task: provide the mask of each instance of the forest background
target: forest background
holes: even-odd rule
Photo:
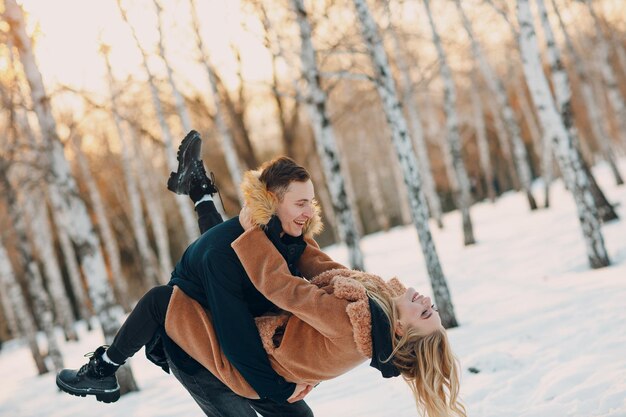
[[[311,1],[234,1],[166,0],[82,1],[5,0],[0,6],[0,92],[3,105],[0,114],[0,231],[0,341],[24,337],[41,374],[62,367],[63,359],[54,339],[56,325],[69,341],[77,338],[75,322],[96,315],[108,340],[115,334],[121,315],[151,286],[168,281],[174,263],[197,234],[192,203],[167,191],[164,184],[175,165],[175,149],[191,128],[202,133],[204,165],[215,174],[226,216],[235,216],[242,205],[238,185],[243,172],[281,153],[292,157],[311,171],[327,228],[318,241],[323,245],[342,241],[348,249],[350,267],[365,268],[359,242],[364,235],[411,223],[416,228],[430,281],[447,328],[458,325],[430,228],[445,228],[442,213],[459,209],[463,225],[459,240],[466,245],[479,245],[471,221],[471,204],[485,200],[494,202],[509,189],[524,192],[529,211],[549,208],[551,182],[561,176],[574,199],[590,269],[611,265],[603,240],[601,224],[621,221],[589,169],[600,161],[607,163],[616,184],[624,184],[615,159],[626,152],[626,17],[622,0],[549,0]],[[122,379],[127,390],[134,390],[131,371]],[[531,183],[542,178],[541,199]],[[46,335],[44,343],[35,336],[39,329]]]

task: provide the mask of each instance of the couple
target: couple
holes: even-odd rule
[[[282,157],[266,163],[257,171],[248,171],[241,186],[246,203],[239,216],[223,222],[211,198],[218,191],[206,174],[200,158],[200,136],[192,130],[182,142],[178,154],[179,166],[168,182],[169,190],[189,195],[195,204],[202,236],[189,246],[176,266],[169,284],[153,288],[141,298],[120,329],[110,347],[100,346],[80,370],[62,370],[57,376],[57,386],[72,395],[95,395],[99,401],[110,402],[119,399],[119,386],[115,377],[117,368],[145,345],[149,359],[172,372],[208,416],[265,416],[313,416],[312,412],[303,399],[317,383],[339,376],[367,360],[386,378],[401,375],[413,391],[417,405],[430,417],[465,416],[465,411],[458,399],[459,382],[458,367],[439,317],[430,300],[411,288],[407,290],[396,278],[386,282],[374,275],[347,269],[325,255],[311,237],[322,228],[319,213],[314,201],[314,190],[308,172],[289,158]]]

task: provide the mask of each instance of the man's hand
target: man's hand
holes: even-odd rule
[[[313,389],[313,385],[303,384],[297,384],[293,394],[292,395],[287,401],[289,403],[293,403],[301,400],[304,399],[307,394]]]
[[[241,210],[239,216],[239,221],[244,230],[249,230],[249,229],[254,227],[255,225],[252,220],[251,218],[250,211],[247,206],[244,205]]]

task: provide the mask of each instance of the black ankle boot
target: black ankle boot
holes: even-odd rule
[[[61,390],[70,394],[78,396],[95,395],[97,400],[102,402],[109,403],[117,401],[120,396],[120,388],[115,373],[120,366],[103,361],[102,356],[106,350],[106,346],[100,346],[92,353],[85,355],[90,358],[88,363],[77,370],[63,369],[57,374],[56,383]]]

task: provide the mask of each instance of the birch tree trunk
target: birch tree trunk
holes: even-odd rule
[[[579,80],[581,92],[593,134],[601,148],[604,158],[608,163],[617,184],[618,185],[624,184],[623,179],[617,167],[611,147],[611,139],[604,124],[605,122],[602,117],[602,104],[597,101],[589,80],[589,76],[584,63],[574,46],[570,35],[564,23],[555,0],[552,0],[553,9],[558,19],[560,28],[565,39],[565,44],[571,58],[575,70]],[[626,131],[621,131],[622,138],[626,138]],[[601,62],[606,58],[602,52]]]
[[[455,108],[456,104],[456,90],[450,68],[447,62],[447,58],[440,39],[430,8],[430,0],[423,0],[432,32],[432,37],[438,54],[440,65],[440,74],[443,80],[444,88],[444,107],[446,115],[446,120],[447,138],[450,148],[455,175],[459,188],[459,192],[455,194],[455,200],[461,214],[464,234],[464,243],[466,246],[476,243],[473,232],[473,228],[470,215],[471,196],[470,193],[470,184],[465,165],[462,156],[461,142],[458,127],[458,116]]]
[[[344,174],[348,174],[346,168],[342,169],[334,130],[327,109],[327,97],[321,86],[316,54],[312,41],[312,32],[303,0],[290,0],[295,12],[300,30],[302,71],[307,83],[307,107],[313,128],[317,150],[323,166],[332,202],[333,210],[336,216],[340,239],[347,245],[349,253],[349,262],[352,269],[364,270],[363,255],[360,248],[356,217],[357,213],[350,203],[344,178]]]
[[[75,298],[80,318],[84,320],[89,330],[91,330],[91,324],[90,319],[94,313],[90,309],[90,304],[87,293],[83,284],[77,259],[71,240],[67,233],[62,226],[58,213],[52,210],[52,217],[65,263],[65,267],[67,271],[72,288],[72,292]]]
[[[439,310],[443,326],[447,328],[456,327],[457,323],[451,298],[439,259],[431,236],[426,208],[426,201],[422,189],[422,184],[415,155],[412,151],[412,145],[406,122],[391,73],[389,62],[380,37],[377,26],[370,12],[365,0],[354,0],[362,35],[367,47],[378,80],[376,84],[392,134],[392,139],[403,174],[410,200],[413,218],[430,278],[435,300]]]
[[[518,191],[521,189],[521,185],[518,173],[515,165],[508,132],[502,120],[499,107],[494,100],[488,100],[488,106],[489,112],[492,117],[492,122],[496,132],[496,135],[501,153],[503,157],[506,168],[505,170],[508,177],[513,188]]]
[[[389,161],[396,190],[400,191],[406,188],[404,180],[404,175],[400,166],[397,162],[394,148],[390,146],[385,152],[387,156],[385,160]],[[410,199],[408,193],[398,192],[398,202],[402,224],[407,225],[413,223],[412,215],[412,211]]]
[[[13,290],[12,285],[17,284],[16,277],[7,252],[1,239],[0,240],[0,298],[8,328],[13,338],[19,338],[23,336],[18,319],[20,312],[28,312],[24,306],[18,306],[19,303],[25,303],[23,294],[18,287],[18,296]],[[32,323],[32,317],[29,317],[31,324],[34,327]]]
[[[91,172],[88,161],[81,148],[81,140],[78,136],[74,135],[71,142],[80,172],[85,183],[96,219],[98,228],[102,237],[104,249],[110,266],[113,286],[117,300],[123,307],[125,311],[130,311],[131,305],[127,283],[121,264],[119,247],[109,220],[106,214],[106,209],[100,192]]]
[[[278,114],[278,118],[284,150],[289,157],[296,159],[298,154],[297,131],[300,124],[300,105],[303,101],[304,96],[298,84],[294,81],[293,86],[295,93],[294,103],[290,110],[281,91],[281,85],[277,68],[279,60],[287,61],[282,42],[274,29],[273,24],[262,2],[255,3],[264,31],[264,42],[271,54],[272,76],[272,93]],[[339,234],[336,217],[332,208],[331,197],[324,178],[317,166],[322,164],[316,151],[310,152],[304,149],[305,161],[317,190],[317,197],[320,202],[330,230],[332,230],[334,239],[339,239]],[[304,148],[308,148],[308,141],[304,141]]]
[[[142,57],[142,64],[146,73],[153,103],[155,111],[161,130],[166,153],[166,159],[170,170],[174,172],[177,168],[176,154],[174,150],[172,136],[169,126],[166,120],[158,90],[152,73],[148,65],[148,58],[146,53],[138,39],[135,29],[130,23],[120,0],[116,0],[119,9],[123,19],[130,29],[134,39]],[[185,232],[189,243],[195,240],[199,236],[195,219],[196,217],[190,204],[189,198],[182,195],[176,195],[175,198],[182,219]]]
[[[136,179],[139,186],[140,192],[145,202],[147,214],[150,220],[156,243],[160,268],[160,272],[158,275],[158,282],[162,284],[166,284],[173,269],[171,258],[169,239],[167,231],[167,225],[160,196],[155,186],[155,179],[151,176],[145,177]],[[133,136],[134,150],[135,158],[139,172],[148,172],[140,142],[135,129],[131,129]]]
[[[526,194],[531,211],[537,209],[537,205],[531,191],[531,184],[532,180],[527,151],[521,137],[521,133],[519,125],[516,119],[508,96],[501,80],[486,60],[481,47],[474,36],[472,27],[461,6],[460,0],[454,0],[462,19],[465,30],[470,39],[472,50],[474,57],[477,62],[485,80],[495,98],[504,120],[513,145],[513,155],[517,173],[519,177],[521,187]]]
[[[15,316],[19,316],[19,328],[17,328],[18,322],[16,321],[10,325],[13,333],[15,327],[15,336],[22,334],[27,342],[39,374],[40,375],[47,373],[49,370],[45,362],[40,350],[37,339],[37,330],[35,322],[28,308],[25,297],[15,275],[3,242],[0,239],[0,283],[8,296],[10,303],[8,310],[13,311]]]
[[[452,195],[458,192],[458,183],[453,165],[449,142],[447,140],[446,128],[440,123],[439,118],[435,111],[434,98],[425,99],[424,106],[426,115],[425,122],[427,136],[439,149],[444,166],[445,173],[449,188]]]
[[[277,109],[279,125],[281,132],[281,136],[285,152],[291,158],[295,158],[295,135],[294,128],[297,123],[299,110],[298,102],[296,99],[293,111],[290,116],[287,111],[287,107],[280,92],[280,83],[278,71],[278,63],[279,59],[286,61],[284,52],[281,41],[273,27],[273,24],[269,17],[266,9],[262,2],[255,2],[254,4],[264,31],[264,44],[271,55],[272,80],[271,85],[272,95]],[[296,95],[302,96],[296,84]]]
[[[245,120],[245,107],[243,97],[245,90],[243,87],[245,85],[242,74],[242,61],[238,50],[235,51],[237,63],[237,73],[240,85],[239,92],[240,96],[237,104],[236,104],[229,91],[222,81],[218,73],[214,69],[214,73],[219,94],[232,129],[235,148],[243,161],[247,167],[253,169],[257,167],[258,163]]]
[[[365,168],[367,188],[369,197],[377,224],[380,230],[388,231],[391,223],[384,203],[385,199],[381,187],[378,172],[376,168],[379,164],[372,161],[378,161],[377,141],[368,137],[365,131],[359,131],[358,135],[359,139],[359,148],[360,158]]]
[[[540,161],[542,158],[542,154],[541,150],[543,146],[542,133],[540,128],[535,118],[535,116],[528,99],[525,91],[525,87],[520,77],[514,77],[515,92],[518,104],[524,120],[529,131],[535,154]]]
[[[562,63],[559,49],[557,48],[552,29],[547,17],[547,12],[543,0],[536,0],[544,31],[547,47],[548,60],[550,67],[557,103],[557,109],[559,109],[563,123],[573,143],[575,151],[579,154],[579,158],[583,165],[583,169],[591,187],[591,192],[594,199],[597,212],[603,221],[610,221],[618,218],[616,213],[597,184],[588,166],[585,162],[580,154],[580,142],[575,124],[571,101],[571,88],[568,75]]]
[[[601,56],[598,64],[601,68],[601,72],[611,107],[614,113],[618,124],[620,137],[622,142],[626,143],[626,104],[620,91],[615,73],[609,61],[609,47],[608,42],[601,30],[601,23],[596,13],[592,4],[589,0],[584,0],[587,6],[594,23],[596,32],[597,46]]]
[[[411,135],[419,163],[420,173],[424,183],[424,191],[428,203],[429,215],[436,220],[439,229],[443,228],[442,213],[441,202],[436,190],[424,135],[424,128],[421,121],[415,100],[415,93],[408,66],[405,58],[402,53],[402,49],[395,29],[391,28],[390,31],[394,45],[396,62],[401,73],[403,90],[403,103],[406,108]]]
[[[612,42],[617,57],[617,61],[621,69],[622,73],[626,76],[626,51],[623,46],[622,40],[619,38],[623,37],[620,31],[613,28],[609,26],[607,21],[606,23],[605,21],[607,30],[610,34]]]
[[[79,197],[77,187],[64,154],[62,145],[56,131],[56,123],[51,112],[49,100],[45,91],[41,74],[36,64],[32,50],[30,38],[26,34],[22,10],[14,0],[5,0],[5,15],[17,40],[16,44],[20,53],[20,57],[31,91],[32,102],[38,119],[44,140],[50,148],[51,171],[49,176],[52,187],[58,187],[59,194],[51,193],[51,197],[56,196],[61,198],[52,198],[53,209],[62,213],[63,226],[68,232],[77,248],[83,270],[89,281],[90,295],[101,324],[106,341],[110,343],[119,327],[119,314],[114,308],[113,299],[106,276],[106,270],[99,243],[84,203]],[[137,389],[130,369],[126,368],[117,373],[122,393]]]
[[[54,242],[46,205],[47,186],[37,186],[33,189],[26,187],[19,187],[22,192],[18,197],[23,208],[32,242],[44,267],[44,272],[48,283],[47,287],[55,314],[56,321],[63,329],[66,340],[78,341],[78,336],[74,328],[74,318],[71,308],[71,304],[64,286],[62,275],[54,247]],[[15,112],[16,120],[33,154],[37,152],[37,142],[30,126],[25,112]],[[18,183],[26,184],[29,173],[25,171],[22,166],[15,172]],[[39,156],[35,155],[39,159],[46,159]]]
[[[103,45],[100,50],[105,60],[111,105],[111,109],[121,149],[123,170],[126,184],[127,196],[131,211],[131,217],[133,233],[134,234],[144,275],[143,278],[146,288],[161,284],[160,276],[154,254],[150,246],[137,184],[132,161],[138,159],[133,154],[133,147],[122,128],[117,99],[117,93],[108,54],[109,52],[108,48]]]
[[[589,181],[578,152],[576,151],[574,141],[567,129],[558,111],[542,68],[529,0],[517,0],[517,16],[521,30],[519,40],[524,71],[533,99],[534,104],[539,115],[545,132],[550,132],[558,163],[566,185],[574,197],[586,247],[588,259],[592,268],[598,268],[610,265],[597,215],[597,211],[591,191]]]
[[[48,356],[52,361],[55,370],[59,370],[63,368],[63,358],[56,339],[53,316],[52,304],[50,298],[43,285],[43,278],[40,272],[39,267],[33,255],[27,236],[25,222],[20,208],[15,189],[8,179],[7,171],[0,172],[0,183],[3,187],[3,195],[15,233],[20,265],[25,274],[27,282],[27,287],[33,306],[34,313],[37,317],[48,342]]]
[[[29,229],[33,238],[32,241],[39,255],[44,267],[44,273],[48,283],[47,287],[55,314],[57,323],[61,325],[64,331],[66,340],[78,341],[78,336],[74,328],[74,317],[71,308],[71,304],[66,292],[60,268],[54,248],[54,243],[46,206],[45,201],[34,201],[35,196],[32,192],[29,196],[23,196],[22,200],[27,199],[31,201],[24,201],[23,207],[25,208],[26,217],[29,221]],[[44,195],[46,193],[40,193],[39,196]],[[32,205],[37,202],[37,206]]]
[[[485,125],[483,109],[480,95],[477,88],[478,80],[474,70],[472,73],[471,92],[470,90],[472,104],[477,145],[479,152],[479,160],[481,168],[484,173],[488,197],[491,202],[495,202],[496,195],[494,185],[494,175],[490,155],[490,148],[487,139],[487,134]]]
[[[175,106],[185,132],[189,132],[192,128],[191,118],[190,118],[188,109],[174,79],[173,72],[166,55],[163,39],[164,38],[163,31],[163,9],[157,0],[153,0],[153,2],[157,12],[158,22],[158,29],[159,37],[158,41],[159,53],[165,65],[167,71],[168,81],[172,90]]]
[[[214,122],[220,137],[223,150],[229,172],[237,190],[237,194],[240,202],[242,205],[244,201],[239,185],[242,179],[242,171],[241,166],[234,144],[233,138],[225,122],[223,106],[217,84],[215,71],[204,46],[200,31],[200,27],[197,14],[197,10],[195,0],[190,0],[193,31],[196,39],[196,44],[199,55],[199,59],[205,70],[209,81],[215,111]]]

